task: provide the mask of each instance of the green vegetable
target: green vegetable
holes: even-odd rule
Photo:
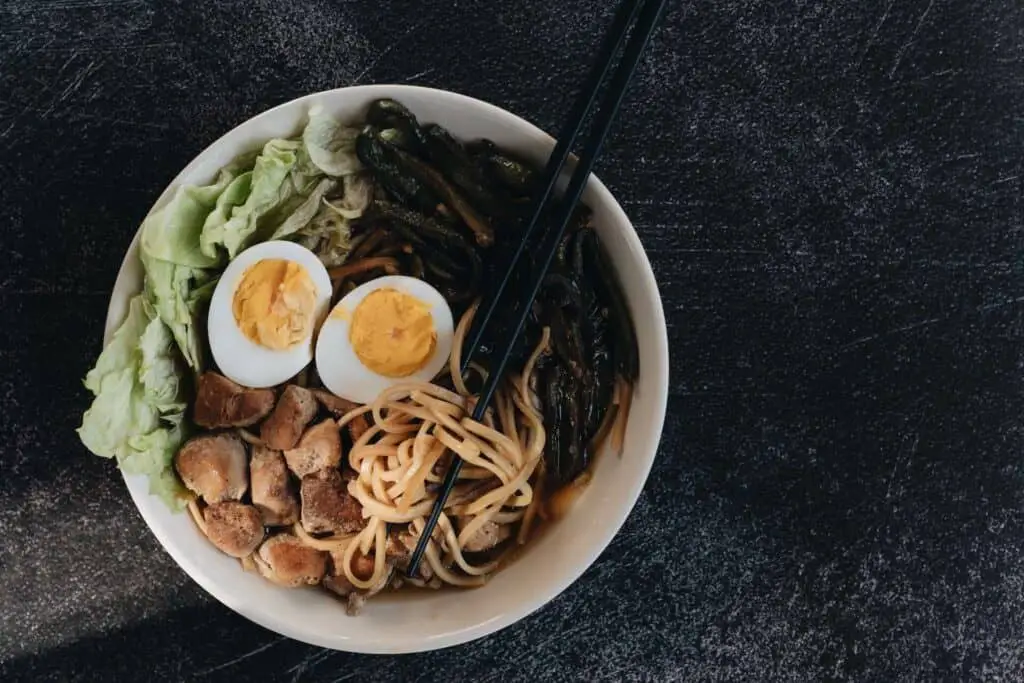
[[[138,340],[139,363],[138,372],[138,380],[147,399],[162,415],[172,414],[177,415],[183,414],[187,407],[178,374],[179,362],[173,349],[174,339],[166,325],[155,314],[155,310],[145,301],[144,310],[150,321]]]
[[[245,203],[251,193],[253,171],[246,171],[233,180],[218,198],[214,209],[206,217],[199,234],[193,242],[202,252],[200,237],[203,231],[208,230],[214,233],[231,219],[232,213],[235,208]]]
[[[244,203],[233,207],[228,218],[224,212],[213,214],[203,227],[199,241],[199,249],[209,258],[218,258],[220,247],[226,251],[229,259],[233,258],[248,245],[260,240],[259,230],[273,222],[275,215],[283,217],[289,215],[303,199],[302,193],[311,189],[311,180],[317,180],[308,173],[315,168],[309,163],[300,164],[301,141],[274,139],[265,145],[262,152],[256,159],[250,180],[250,190]]]
[[[95,365],[87,374],[84,380],[85,387],[95,395],[99,393],[103,379],[122,370],[127,367],[126,359],[134,352],[143,333],[149,321],[143,309],[144,301],[141,297],[137,296],[130,301],[128,315],[113,336],[110,342],[101,353]]]
[[[176,341],[187,364],[198,372],[203,366],[202,342],[196,324],[202,302],[192,298],[192,291],[211,279],[211,268],[223,265],[223,258],[218,253],[206,254],[200,248],[200,237],[212,216],[225,213],[248,197],[250,172],[244,171],[242,158],[222,169],[213,184],[204,186],[186,186],[179,189],[169,203],[143,221],[139,255],[145,270],[145,295]]]
[[[329,203],[325,199],[321,204],[317,213],[306,227],[294,236],[298,243],[314,252],[325,266],[329,268],[339,265],[345,262],[351,249],[351,234],[349,221],[332,209]]]
[[[207,283],[211,276],[210,272],[155,259],[143,252],[141,256],[145,272],[145,294],[152,303],[161,319],[171,332],[188,366],[199,373],[204,366],[203,344],[198,326],[201,306],[204,301],[193,296],[193,291]]]
[[[355,152],[355,144],[359,131],[355,128],[344,126],[324,111],[321,106],[316,105],[310,110],[308,123],[303,132],[302,140],[313,164],[327,175],[338,177],[346,176],[357,172],[363,168]]]
[[[207,254],[199,249],[199,237],[203,230],[204,223],[213,208],[220,205],[221,199],[229,194],[225,191],[236,180],[231,169],[223,169],[214,184],[200,187],[187,186],[179,188],[170,202],[145,220],[142,227],[141,248],[149,257],[185,266],[197,268],[208,268],[217,264],[219,259],[217,253]],[[238,192],[236,185],[232,196]]]
[[[339,200],[325,202],[332,211],[344,218],[350,220],[356,219],[362,216],[368,208],[373,197],[373,185],[368,174],[355,174],[344,177],[344,196]]]
[[[316,212],[302,227],[295,230],[294,238],[297,242],[316,253],[325,266],[332,267],[343,264],[351,249],[351,221],[360,217],[364,214],[372,198],[372,184],[366,174],[352,174],[344,177],[343,182],[344,193],[341,198],[329,200],[320,196],[314,208]],[[288,222],[298,223],[294,219],[299,215],[304,221],[305,213],[298,209]],[[338,183],[334,183],[324,194],[332,192]],[[310,198],[314,198],[318,194],[315,192]]]
[[[186,394],[181,379],[183,375],[172,335],[143,295],[137,295],[130,302],[128,315],[85,379],[85,386],[96,396],[77,432],[83,443],[97,456],[115,458],[122,471],[150,476],[150,492],[160,497],[172,508],[179,509],[184,503],[186,493],[174,476],[171,466],[173,456],[183,439],[183,418],[186,405]]]
[[[322,206],[325,195],[335,189],[338,185],[337,181],[330,178],[323,178],[301,205],[292,212],[290,216],[282,222],[269,239],[282,239],[304,230],[316,215]]]
[[[237,178],[238,188],[230,187],[222,196],[225,206],[219,206],[207,217],[199,238],[199,249],[207,259],[217,259],[222,249],[230,259],[251,244],[269,239],[319,236],[318,243],[325,236],[338,232],[337,226],[321,217],[314,228],[308,228],[319,213],[322,198],[334,190],[337,185],[335,178],[347,177],[359,171],[362,166],[355,152],[356,129],[343,126],[320,107],[311,108],[309,121],[300,139],[275,139],[268,142],[257,157],[248,181]],[[236,188],[240,199],[244,193],[244,201],[238,202],[232,193]],[[333,251],[328,258],[333,261],[340,257]]]

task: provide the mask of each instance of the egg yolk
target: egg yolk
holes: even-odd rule
[[[272,350],[284,350],[308,338],[313,329],[316,304],[316,288],[305,268],[297,263],[282,259],[263,259],[246,269],[233,296],[232,309],[236,323],[245,336],[255,343]]]
[[[368,294],[352,313],[350,332],[350,342],[355,353],[364,366],[377,374],[392,378],[400,378],[410,375],[423,367],[431,357],[436,345],[437,337],[429,307],[417,298],[390,288],[383,288]]]

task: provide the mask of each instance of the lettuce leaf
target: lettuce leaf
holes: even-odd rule
[[[133,435],[128,441],[128,454],[119,460],[120,468],[127,473],[132,474],[152,475],[159,474],[166,468],[172,470],[173,456],[182,442],[182,430],[180,425],[170,424],[166,427],[141,434]]]
[[[173,474],[170,461],[183,440],[183,418],[187,403],[181,379],[183,375],[172,334],[143,295],[137,295],[130,302],[128,315],[86,378],[85,385],[95,397],[78,430],[79,437],[89,450],[102,457],[116,458],[121,469],[129,473],[149,475],[151,490],[173,508],[181,508],[185,491],[175,477],[164,477],[164,471]]]
[[[104,376],[100,382],[93,403],[83,416],[83,421],[78,431],[81,440],[94,454],[108,458],[126,455],[126,442],[131,435],[144,430],[151,430],[158,425],[158,411],[145,403],[136,401],[135,368],[125,368]]]
[[[309,120],[303,132],[302,139],[311,160],[322,172],[330,176],[340,177],[358,172],[362,166],[355,152],[355,143],[359,133],[359,128],[344,126],[332,117],[319,105],[314,105],[309,111]]]
[[[217,206],[205,216],[205,222],[199,232],[198,248],[204,258],[216,261],[222,251],[231,259],[251,244],[270,239],[290,238],[301,233],[308,237],[317,232],[335,245],[341,244],[338,224],[320,212],[322,198],[333,192],[338,182],[332,178],[350,177],[362,168],[354,149],[359,129],[342,125],[318,106],[313,106],[300,139],[274,139],[266,143],[256,159],[250,175],[238,175],[217,199]],[[320,219],[313,230],[307,229],[319,213]],[[332,259],[337,260],[342,250],[334,249]],[[197,263],[180,263],[193,266]]]
[[[195,290],[205,285],[212,276],[209,271],[183,266],[153,258],[144,253],[141,256],[145,272],[144,284],[146,297],[151,302],[160,318],[172,334],[187,364],[199,373],[204,366],[204,344],[200,334],[200,307],[193,294]]]
[[[329,208],[342,217],[348,220],[353,220],[362,216],[369,206],[372,199],[373,185],[369,177],[364,174],[355,174],[344,177],[344,193],[340,200],[334,200],[325,202]]]
[[[171,414],[183,414],[188,404],[181,400],[184,394],[178,374],[180,364],[175,354],[174,346],[175,340],[170,330],[157,316],[154,307],[147,301],[143,301],[143,309],[150,321],[138,339],[139,363],[138,380],[147,399],[162,415]]]
[[[316,186],[306,199],[279,225],[269,239],[275,240],[287,238],[304,229],[316,215],[322,206],[325,195],[335,189],[338,184],[334,179],[324,178]]]
[[[140,243],[140,255],[145,273],[144,282],[147,299],[175,340],[188,365],[197,371],[203,368],[203,344],[197,325],[199,307],[193,303],[191,292],[211,279],[211,269],[223,266],[222,253],[206,254],[200,247],[200,239],[204,229],[214,215],[225,215],[235,206],[245,202],[249,195],[251,174],[245,166],[253,161],[251,156],[238,158],[220,171],[211,185],[181,187],[167,205],[151,215],[143,222]]]
[[[244,204],[249,198],[252,188],[252,170],[237,176],[218,198],[214,209],[207,215],[195,242],[196,247],[208,258],[216,257],[216,249],[213,257],[209,256],[204,252],[200,238],[204,231],[210,230],[213,234],[230,220],[234,209]]]
[[[138,340],[144,332],[148,323],[148,319],[145,313],[143,300],[138,296],[130,301],[127,317],[115,332],[110,342],[102,351],[95,365],[87,374],[84,381],[85,387],[94,394],[99,394],[103,379],[109,375],[116,374],[128,365],[128,360],[136,348]]]
[[[315,215],[305,226],[296,232],[295,240],[315,253],[328,268],[343,264],[351,250],[351,221],[362,216],[372,199],[372,183],[364,174],[354,174],[343,177],[344,195],[339,199],[329,200],[324,198]]]
[[[217,257],[219,248],[225,250],[230,260],[250,244],[267,239],[281,223],[302,204],[323,174],[311,161],[300,140],[274,139],[267,143],[257,158],[249,180],[249,192],[245,202],[232,208],[228,218],[225,212],[215,212],[210,215],[200,234],[199,247],[202,253],[211,258]]]
[[[214,183],[206,186],[186,186],[178,188],[170,202],[145,220],[142,227],[141,250],[152,258],[195,268],[208,268],[218,264],[218,254],[204,254],[199,247],[199,238],[208,215],[226,194],[225,190],[234,184],[235,176],[232,169],[222,169]]]

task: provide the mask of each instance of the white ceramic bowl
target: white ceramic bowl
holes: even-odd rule
[[[231,609],[266,628],[307,643],[351,652],[398,653],[431,650],[471,641],[508,626],[546,604],[579,577],[607,546],[633,507],[649,473],[658,446],[666,408],[668,368],[667,334],[661,301],[648,259],[630,222],[605,185],[591,177],[582,199],[594,210],[594,223],[617,271],[635,322],[641,362],[623,455],[601,454],[591,483],[568,514],[532,544],[520,558],[479,589],[426,591],[373,598],[359,617],[346,617],[342,604],[318,589],[279,589],[257,575],[243,572],[238,561],[220,553],[195,529],[188,515],[171,513],[158,498],[149,495],[146,478],[126,475],[125,481],[142,516],[169,554],[199,585]],[[154,205],[153,211],[165,204],[179,185],[210,182],[218,169],[242,152],[258,148],[269,138],[295,135],[302,130],[309,108],[317,102],[344,121],[359,121],[370,101],[388,96],[404,103],[423,121],[441,123],[460,139],[490,138],[498,144],[538,162],[544,160],[553,146],[552,138],[521,118],[485,102],[449,92],[412,86],[372,85],[339,89],[306,96],[271,109],[243,123],[213,143],[180,172]],[[138,234],[126,254],[113,291],[105,327],[105,343],[127,313],[127,300],[142,288],[142,270],[137,253]]]

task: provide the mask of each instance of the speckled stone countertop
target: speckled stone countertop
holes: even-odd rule
[[[555,131],[611,3],[327,1],[7,0],[0,4],[0,359],[0,681],[180,680],[451,681],[907,681],[1024,679],[1024,206],[1024,11],[1018,1],[675,2],[640,72],[598,170],[634,221],[661,283],[672,346],[671,397],[659,459],[639,504],[611,546],[578,582],[538,614],[471,646],[423,655],[383,658],[330,652],[285,640],[244,620],[203,593],[166,555],[141,521],[112,465],[88,454],[73,434],[88,398],[79,381],[98,353],[105,308],[118,263],[140,219],[170,178],[210,141],[253,114],[306,92],[355,83],[404,81],[480,96]]]

